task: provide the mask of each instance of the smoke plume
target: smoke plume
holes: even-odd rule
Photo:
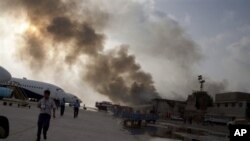
[[[159,89],[163,95],[175,91],[182,95],[193,86],[190,79],[195,76],[193,73],[193,67],[202,59],[202,55],[199,51],[198,45],[193,41],[175,21],[166,16],[157,16],[152,10],[150,6],[145,6],[143,2],[136,2],[132,0],[126,1],[117,1],[112,4],[105,5],[101,2],[87,0],[83,1],[77,0],[72,1],[58,0],[12,0],[3,2],[4,7],[15,11],[14,15],[24,16],[29,24],[28,30],[23,34],[24,43],[18,52],[18,56],[36,72],[41,72],[46,67],[61,69],[60,66],[65,65],[71,67],[75,65],[84,64],[83,66],[78,66],[78,73],[82,79],[81,82],[86,82],[99,93],[105,95],[111,100],[117,103],[122,103],[131,105],[144,103],[152,99],[160,96],[155,88]],[[108,39],[107,35],[113,39],[121,40],[130,46],[132,52],[138,56],[131,55],[128,50],[128,45],[122,45],[105,50],[104,45]],[[152,75],[142,69],[151,70],[151,68],[159,68],[155,75],[160,86],[155,86]],[[143,62],[149,66],[142,66],[137,62]],[[150,64],[150,60],[154,60],[156,62]],[[156,64],[158,67],[150,67]],[[82,60],[84,56],[87,60]],[[53,72],[58,75],[57,72]]]
[[[151,75],[143,71],[140,66],[135,60],[135,56],[128,54],[127,47],[122,46],[112,50],[107,53],[104,53],[103,49],[105,37],[104,33],[100,33],[96,30],[102,28],[100,27],[106,25],[101,16],[95,16],[98,15],[108,15],[103,12],[96,14],[98,10],[93,13],[91,10],[85,9],[83,15],[79,17],[76,13],[80,11],[77,5],[81,3],[76,1],[72,2],[67,2],[60,0],[55,1],[47,0],[18,0],[16,6],[16,7],[26,14],[26,18],[30,24],[28,31],[24,35],[25,43],[19,52],[20,57],[29,64],[31,68],[38,70],[42,70],[43,66],[51,61],[58,59],[55,52],[51,58],[49,52],[53,51],[65,53],[64,62],[69,65],[73,65],[76,64],[80,56],[86,56],[90,59],[86,66],[86,74],[80,69],[80,73],[82,72],[83,81],[87,81],[91,86],[101,94],[108,96],[112,101],[127,104],[139,104],[144,103],[153,98],[160,97],[156,91]],[[107,18],[109,16],[103,16]],[[100,23],[94,23],[98,21]]]
[[[128,46],[124,45],[120,45],[122,46],[116,50],[112,50],[106,54],[100,54],[90,62],[93,62],[87,65],[87,71],[85,75],[85,79],[101,94],[108,95],[111,100],[121,103],[137,104],[141,104],[145,103],[150,99],[159,97],[154,86],[151,74],[146,73],[141,69],[140,65],[135,62],[135,56],[128,54]]]

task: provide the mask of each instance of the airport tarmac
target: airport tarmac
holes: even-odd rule
[[[67,106],[64,117],[59,117],[59,110],[57,110],[57,116],[55,119],[51,118],[51,125],[48,132],[48,141],[84,141],[82,140],[91,141],[137,141],[136,137],[130,134],[127,130],[123,129],[118,120],[114,118],[106,113],[89,111],[80,110],[78,118],[74,119],[73,116],[73,109]],[[15,105],[11,106],[3,106],[1,101],[0,104],[0,115],[8,117],[10,124],[10,134],[8,138],[3,141],[35,141],[36,137],[37,127],[37,121],[39,113],[39,109],[35,107],[35,105],[30,108],[32,109],[24,108],[19,108]]]

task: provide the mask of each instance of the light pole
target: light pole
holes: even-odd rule
[[[205,81],[202,76],[203,75],[199,75],[198,78],[198,80],[200,84],[200,90],[202,93],[203,89],[203,85],[205,82]]]

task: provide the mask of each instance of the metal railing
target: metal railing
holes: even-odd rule
[[[7,86],[13,90],[13,96],[11,96],[17,99],[24,100],[24,101],[28,100],[28,98],[24,91],[21,89],[21,87],[20,83],[13,81],[9,81]]]

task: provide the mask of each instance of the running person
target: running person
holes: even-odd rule
[[[60,101],[60,115],[63,116],[64,115],[65,107],[65,98],[62,98]]]
[[[51,111],[53,108],[53,118],[55,118],[55,113],[56,105],[53,99],[50,98],[50,92],[49,90],[45,90],[44,92],[44,96],[38,103],[38,109],[39,107],[41,111],[40,112],[38,120],[38,128],[37,137],[37,141],[40,141],[41,133],[43,129],[43,136],[46,141],[47,137],[47,132],[49,128],[51,116]]]
[[[74,118],[78,117],[79,110],[80,104],[79,100],[76,100],[74,104]]]

